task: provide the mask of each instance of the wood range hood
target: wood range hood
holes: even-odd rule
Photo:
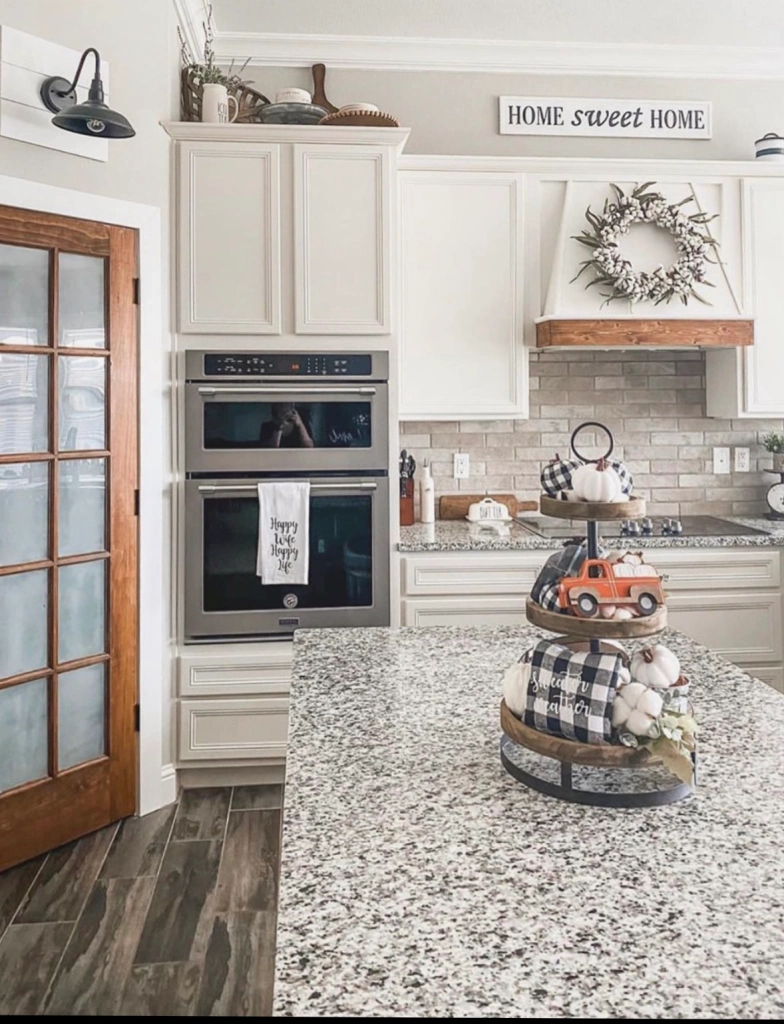
[[[679,319],[648,319],[631,317],[614,319],[604,318],[589,319],[575,318],[541,317],[536,322],[536,345],[537,349],[558,348],[648,348],[652,349],[693,348],[734,348],[750,346],[754,341],[754,321],[750,318],[709,319],[705,318]]]

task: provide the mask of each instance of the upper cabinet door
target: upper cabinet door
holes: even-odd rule
[[[462,171],[413,171],[400,174],[401,234],[401,416],[411,419],[522,418],[528,415],[527,362],[523,340],[522,234],[523,230],[523,180],[521,175]]]
[[[218,143],[181,143],[179,149],[180,200],[179,277],[179,330],[186,333],[233,334],[280,334],[279,146],[222,142]]]
[[[755,325],[755,344],[743,352],[745,414],[780,417],[784,412],[784,295],[781,288],[784,283],[784,179],[762,179],[744,181],[744,218],[747,283]]]
[[[295,329],[297,334],[387,334],[391,332],[390,272],[391,264],[391,156],[388,147],[318,145],[294,147]]]

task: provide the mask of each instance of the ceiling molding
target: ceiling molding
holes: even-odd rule
[[[260,33],[247,32],[217,32],[215,43],[216,55],[221,63],[250,58],[250,65],[263,66],[307,67],[320,61],[332,68],[413,71],[479,72],[692,79],[784,79],[784,48],[645,44],[565,43],[424,38]],[[174,0],[178,6],[198,0]]]
[[[204,22],[206,15],[205,0],[173,0],[176,16],[184,37],[191,51],[196,59],[201,59],[204,51],[205,39]]]

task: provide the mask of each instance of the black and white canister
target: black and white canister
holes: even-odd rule
[[[755,151],[756,159],[760,160],[775,161],[780,162],[784,161],[784,138],[776,133],[769,133],[755,141]]]

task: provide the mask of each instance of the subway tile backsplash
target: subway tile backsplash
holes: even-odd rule
[[[765,510],[764,492],[773,480],[761,471],[771,460],[760,444],[765,432],[784,429],[782,420],[719,420],[705,417],[705,358],[701,351],[635,352],[532,352],[530,365],[531,415],[529,420],[466,421],[452,422],[422,421],[401,423],[401,445],[413,452],[420,464],[426,456],[431,463],[437,493],[496,491],[514,492],[521,498],[538,498],[540,467],[557,452],[566,456],[572,430],[586,419],[596,419],[606,424],[615,434],[616,452],[629,466],[635,476],[635,492],[648,498],[651,514],[757,514]],[[750,472],[714,475],[712,450],[714,446],[750,447]],[[456,450],[470,453],[471,473],[469,480],[454,481],[452,459]]]

